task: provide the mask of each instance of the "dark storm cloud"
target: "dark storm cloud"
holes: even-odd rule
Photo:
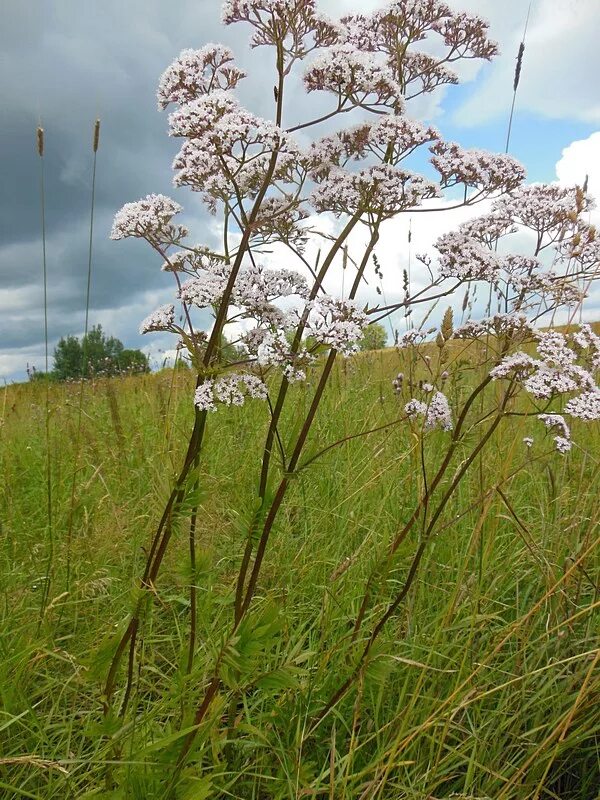
[[[158,77],[181,49],[219,40],[234,46],[242,65],[252,63],[254,83],[246,82],[241,99],[268,114],[270,109],[259,71],[268,69],[266,58],[256,59],[247,47],[248,31],[240,26],[225,28],[221,25],[219,0],[179,0],[175,5],[156,0],[83,3],[70,0],[41,4],[30,1],[5,5],[0,29],[2,122],[0,129],[2,176],[0,183],[0,373],[23,376],[26,360],[42,363],[43,333],[39,181],[40,166],[35,147],[35,130],[40,121],[45,130],[45,160],[49,330],[52,343],[62,335],[82,333],[87,269],[92,158],[91,140],[94,118],[101,117],[101,136],[98,156],[92,292],[90,322],[110,321],[110,330],[132,347],[148,343],[136,334],[140,318],[150,311],[155,297],[167,302],[171,288],[156,256],[139,242],[112,242],[108,238],[114,212],[124,203],[156,191],[170,194],[185,206],[188,218],[194,214],[193,230],[199,241],[211,243],[211,220],[194,195],[172,189],[170,164],[179,144],[166,136],[167,114],[157,112],[155,94]]]

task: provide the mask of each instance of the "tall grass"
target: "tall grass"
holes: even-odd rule
[[[313,715],[350,672],[356,656],[351,634],[366,578],[397,532],[397,518],[408,516],[422,492],[419,447],[408,428],[391,425],[369,436],[353,438],[319,456],[319,467],[298,472],[266,555],[253,609],[222,658],[222,685],[194,744],[194,766],[182,775],[180,797],[311,798],[548,798],[595,800],[598,787],[598,606],[598,431],[588,429],[575,453],[551,465],[521,443],[526,428],[518,416],[493,437],[480,473],[469,472],[428,549],[406,602],[388,624],[355,688],[321,723]],[[192,379],[184,370],[85,384],[77,533],[67,549],[66,531],[77,426],[77,385],[51,387],[56,425],[65,433],[55,461],[56,587],[62,586],[68,558],[72,565],[71,590],[51,595],[40,630],[36,624],[46,517],[43,491],[44,387],[34,384],[5,387],[3,457],[6,479],[0,491],[3,526],[2,585],[0,797],[163,797],[165,768],[179,754],[188,707],[212,669],[225,635],[258,474],[250,454],[260,445],[267,419],[264,408],[231,409],[212,418],[201,471],[195,571],[184,554],[189,530],[177,520],[162,577],[142,611],[144,638],[131,701],[135,714],[125,721],[112,714],[104,719],[99,691],[119,632],[109,621],[124,619],[138,600],[137,580],[155,517],[163,507],[193,413],[189,403]],[[401,405],[388,384],[389,375],[407,367],[398,353],[355,356],[346,369],[335,367],[309,442],[309,458],[335,440],[397,419]],[[378,619],[405,576],[421,534],[415,532],[401,545],[370,614]],[[311,387],[295,387],[281,428],[287,438],[311,398]],[[188,621],[191,584],[198,591],[197,644],[193,669],[189,671]],[[112,796],[103,783],[107,766],[119,754],[112,769],[121,789]],[[424,457],[436,463],[435,432]],[[166,428],[164,395],[171,397]]]
[[[78,485],[79,455],[83,406],[84,382],[87,378],[88,364],[88,346],[89,316],[91,292],[94,223],[97,157],[99,144],[100,126],[100,120],[96,119],[94,126],[92,141],[92,171],[90,201],[90,213],[85,303],[84,331],[82,339],[82,360],[79,390],[77,416],[77,427],[75,437],[75,456],[72,471],[70,504],[67,528],[67,564],[65,580],[65,589],[68,593],[70,589],[70,558],[73,530],[77,483]]]
[[[45,478],[46,500],[45,504],[47,519],[47,537],[48,544],[47,563],[40,605],[40,622],[44,614],[50,590],[53,569],[54,547],[51,450],[50,437],[50,412],[49,385],[46,379],[45,384],[45,451],[46,455]],[[39,156],[40,170],[40,202],[41,224],[42,262],[44,338],[44,354],[45,372],[48,376],[49,356],[48,315],[48,285],[46,247],[46,203],[44,157],[45,138],[44,129],[40,126],[36,130],[37,151]]]

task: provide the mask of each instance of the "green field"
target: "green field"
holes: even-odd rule
[[[252,608],[233,641],[228,642],[236,577],[253,515],[268,411],[259,401],[209,415],[196,495],[183,503],[159,578],[142,603],[142,633],[133,670],[133,692],[126,716],[103,712],[103,685],[117,641],[138,598],[147,549],[182,461],[193,420],[193,375],[183,369],[85,384],[79,433],[79,384],[53,384],[49,389],[51,521],[49,526],[45,421],[46,387],[42,382],[9,386],[0,393],[1,654],[0,659],[0,796],[4,798],[245,798],[426,799],[459,798],[596,800],[600,783],[599,560],[599,425],[573,424],[573,452],[561,457],[535,418],[515,416],[503,420],[444,508],[407,596],[390,618],[348,692],[321,721],[318,712],[355,668],[370,631],[404,582],[425,527],[415,526],[390,560],[384,554],[409,517],[448,447],[450,434],[435,430],[422,437],[404,421],[333,447],[293,477],[271,537]],[[397,420],[405,401],[394,394],[390,379],[406,365],[393,349],[338,362],[310,435],[305,461],[336,440]],[[218,660],[221,683],[175,786],[168,777]],[[485,430],[485,409],[500,389],[492,384],[453,458],[452,466],[431,500],[430,513]],[[282,446],[294,439],[318,378],[318,370],[306,385],[295,387],[281,427]],[[192,671],[187,670],[191,582],[197,587],[197,644]],[[381,561],[363,627],[351,636],[368,577]],[[199,500],[196,569],[191,569],[188,547],[189,515],[195,499]],[[466,387],[449,379],[448,398],[461,399]],[[124,668],[120,674],[115,699],[122,699]],[[529,434],[536,439],[530,450],[521,441]]]

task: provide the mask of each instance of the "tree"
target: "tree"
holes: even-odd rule
[[[372,323],[364,330],[363,337],[359,343],[360,350],[365,351],[383,349],[387,343],[387,333],[383,325],[379,323]]]
[[[83,376],[100,375],[113,375],[125,372],[149,372],[148,358],[141,350],[125,349],[121,341],[114,337],[105,335],[100,324],[93,327],[89,333],[80,339],[71,335],[61,338],[54,351],[54,368],[53,373],[58,380],[78,379]]]

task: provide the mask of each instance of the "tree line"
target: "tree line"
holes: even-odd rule
[[[48,378],[59,381],[77,380],[83,377],[102,376],[113,376],[125,373],[144,373],[150,370],[148,356],[138,349],[127,349],[119,339],[105,334],[100,324],[92,327],[91,331],[80,338],[72,335],[61,338],[54,349],[53,358],[53,369],[47,374],[33,367],[27,369],[31,380]]]

